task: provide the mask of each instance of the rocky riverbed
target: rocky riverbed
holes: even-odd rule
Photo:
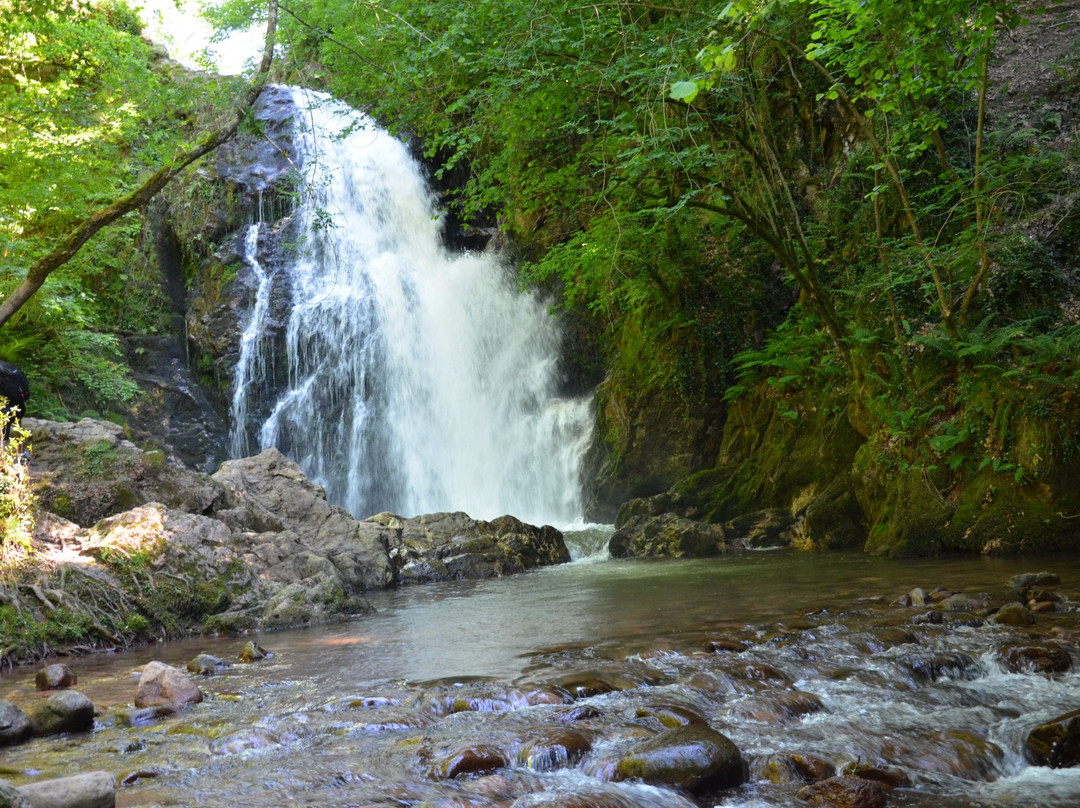
[[[921,808],[1003,808],[1020,804],[1064,808],[1080,800],[1080,747],[1076,716],[1080,694],[1076,582],[1043,573],[988,580],[987,570],[975,570],[982,585],[955,585],[939,577],[912,586],[921,571],[900,565],[866,568],[867,560],[835,561],[832,569],[787,555],[758,555],[697,562],[615,562],[563,565],[505,581],[453,582],[399,591],[375,614],[337,626],[261,637],[273,656],[246,664],[238,660],[241,640],[193,640],[111,660],[102,657],[82,659],[76,688],[93,701],[98,715],[90,732],[36,738],[5,750],[5,773],[17,786],[89,769],[111,772],[121,805],[225,805],[254,800],[267,804],[523,808],[527,806],[917,806]],[[131,667],[158,656],[203,693],[202,701],[160,711],[141,704]],[[780,569],[810,608],[750,622],[771,571]],[[49,696],[32,691],[33,671],[3,680],[3,696],[29,713]],[[210,676],[179,672],[205,650],[229,665],[194,666]],[[537,626],[532,639],[515,632],[532,619]],[[500,658],[486,656],[497,644],[508,648]],[[806,577],[822,578],[807,590]]]

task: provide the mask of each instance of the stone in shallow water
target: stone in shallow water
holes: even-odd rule
[[[87,697],[76,691],[66,690],[52,695],[33,716],[34,734],[39,735],[49,735],[68,732],[82,732],[92,730],[94,721],[94,706]]]
[[[1027,737],[1024,752],[1028,760],[1034,764],[1056,768],[1065,768],[1080,765],[1080,708],[1059,716],[1034,728]]]
[[[187,663],[186,669],[191,673],[202,676],[211,676],[229,667],[228,663],[218,657],[205,653],[201,653]]]
[[[998,649],[998,659],[1008,671],[1015,673],[1063,673],[1071,668],[1071,660],[1067,651],[1062,646],[1052,643],[1030,643],[1005,645]]]
[[[17,706],[7,700],[0,700],[0,747],[21,742],[27,740],[33,732],[31,721]]]
[[[175,708],[188,704],[202,702],[203,694],[184,672],[159,661],[152,661],[145,666],[139,680],[135,701],[136,707],[148,707],[163,706]]]
[[[53,664],[39,670],[35,677],[35,688],[40,691],[65,689],[77,685],[77,675],[69,666],[62,664]]]
[[[614,779],[621,780],[639,778],[648,783],[682,787],[693,793],[710,788],[726,788],[740,785],[745,779],[743,759],[736,745],[724,735],[706,726],[689,725],[664,732],[636,744],[624,753],[615,766]]]
[[[97,771],[29,784],[20,787],[19,792],[35,808],[114,808],[116,797],[116,789],[113,776],[109,772]]]
[[[885,808],[887,803],[883,787],[877,783],[850,775],[844,775],[827,779],[800,789],[797,797],[813,806],[824,808]]]
[[[582,733],[575,730],[560,729],[551,731],[537,733],[523,740],[516,755],[517,763],[537,771],[548,771],[572,765],[582,759],[592,748],[591,740]]]
[[[993,622],[1000,625],[1019,626],[1029,625],[1035,623],[1035,618],[1029,609],[1022,604],[1017,602],[1011,602],[1002,606],[992,617]]]
[[[256,642],[252,641],[247,641],[238,656],[241,662],[250,663],[271,657],[272,655]]]
[[[453,779],[463,775],[489,773],[506,766],[508,762],[506,755],[498,748],[483,744],[477,744],[458,749],[438,762],[434,769],[434,774],[438,777],[445,779]]]

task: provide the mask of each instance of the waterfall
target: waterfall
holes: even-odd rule
[[[297,211],[299,242],[287,268],[293,303],[286,330],[288,389],[281,391],[256,435],[261,448],[276,446],[300,463],[309,477],[326,489],[328,499],[361,517],[386,509],[406,515],[460,509],[479,519],[510,513],[530,522],[565,524],[581,519],[579,465],[592,429],[589,400],[556,397],[559,330],[542,299],[517,290],[511,269],[497,254],[454,254],[444,248],[434,196],[405,147],[365,117],[316,92],[293,90],[299,112],[296,141],[304,188]],[[256,382],[260,358],[245,358],[242,349],[265,350],[256,318],[266,316],[256,303],[244,334],[233,408],[233,451],[247,451],[244,397]]]

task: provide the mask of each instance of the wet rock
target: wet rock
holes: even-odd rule
[[[1035,619],[1030,610],[1022,604],[1017,602],[1011,602],[1002,606],[992,617],[993,622],[1001,625],[1018,626],[1024,626],[1033,624]]]
[[[1066,768],[1080,765],[1080,709],[1058,716],[1032,729],[1027,737],[1024,750],[1025,756],[1032,764],[1056,768]]]
[[[35,677],[35,688],[40,691],[65,689],[77,685],[77,675],[69,666],[62,664],[53,664],[38,671]]]
[[[527,738],[521,743],[516,755],[516,763],[537,771],[548,771],[572,765],[581,760],[592,748],[591,742],[587,736],[580,732],[568,729],[564,730],[560,729],[541,733]]]
[[[806,715],[822,711],[824,706],[820,698],[813,694],[801,691],[786,690],[764,693],[750,697],[742,701],[735,706],[733,713],[736,718],[770,724],[782,724],[797,721]]]
[[[701,725],[707,725],[705,717],[689,707],[678,704],[668,704],[660,703],[637,708],[634,717],[639,720],[644,719],[646,723],[658,731],[694,724]]]
[[[804,787],[798,791],[797,797],[813,806],[820,806],[824,808],[885,808],[887,803],[884,790],[880,784],[849,775],[844,775],[824,780]]]
[[[1000,767],[1005,755],[1000,747],[980,735],[960,731],[949,730],[927,732],[900,738],[893,738],[884,743],[880,752],[881,759],[916,771],[946,775],[973,781],[991,781],[1001,775]]]
[[[726,788],[740,785],[745,779],[743,760],[736,745],[724,735],[706,726],[691,725],[666,731],[636,744],[624,753],[615,766],[614,780],[637,778],[649,783],[681,787],[693,792],[714,788]]]
[[[6,781],[0,779],[0,805],[4,808],[34,808],[34,806],[24,797],[18,789]]]
[[[828,761],[811,755],[796,753],[790,756],[792,760],[799,769],[805,780],[812,782],[827,779],[836,775],[836,767]]]
[[[65,690],[52,695],[46,701],[33,715],[32,720],[34,734],[41,736],[70,732],[84,732],[92,729],[94,722],[94,706],[87,697],[77,691]]]
[[[851,762],[842,767],[841,774],[851,775],[875,782],[890,790],[898,788],[911,786],[910,778],[903,770],[891,767],[881,766],[875,766],[859,762]]]
[[[986,593],[974,594],[959,593],[951,595],[940,602],[940,606],[947,612],[959,612],[986,613],[994,609],[996,605],[994,599]]]
[[[659,803],[655,790],[623,785],[598,784],[576,786],[572,791],[560,789],[554,791],[527,795],[516,800],[511,804],[509,808],[655,808]],[[663,795],[662,804],[665,808],[694,808],[695,804],[671,791]]]
[[[613,534],[609,542],[609,551],[613,557],[662,557],[681,558],[712,557],[741,550],[743,545],[737,539],[729,542],[721,526],[695,521],[670,513],[657,516],[635,516]]]
[[[238,655],[240,661],[248,664],[268,658],[268,657],[273,656],[255,641],[247,641]]]
[[[567,710],[559,711],[555,717],[559,720],[567,723],[590,720],[600,717],[603,713],[597,708],[591,705],[578,705]]]
[[[1045,571],[1036,573],[1024,573],[1013,576],[1008,580],[1006,585],[1010,589],[1021,593],[1025,593],[1033,587],[1038,586],[1044,587],[1058,585],[1060,584],[1060,579],[1058,575],[1054,573]]]
[[[901,656],[897,662],[916,679],[924,681],[935,681],[944,677],[955,679],[971,678],[978,669],[978,664],[974,657],[961,652],[919,652]]]
[[[23,742],[29,738],[33,733],[32,723],[22,710],[12,703],[5,700],[0,700],[0,747]]]
[[[933,624],[941,624],[944,619],[942,613],[938,611],[931,610],[911,617],[911,623],[916,625]]]
[[[1062,673],[1071,669],[1071,660],[1067,651],[1059,645],[1052,643],[1032,643],[1004,645],[997,650],[998,659],[1007,670],[1016,673]]]
[[[209,654],[201,653],[187,663],[186,669],[193,674],[201,676],[211,676],[228,668],[229,664],[219,658]]]
[[[152,661],[145,666],[140,677],[134,703],[138,707],[148,707],[163,706],[175,709],[188,704],[198,703],[203,700],[203,693],[188,677],[184,672],[159,661]]]
[[[568,692],[576,699],[586,698],[612,692],[619,688],[595,675],[587,673],[578,673],[566,676],[557,681],[557,685]]]
[[[802,770],[789,755],[779,753],[754,757],[749,763],[749,781],[754,782],[768,782],[776,785],[805,784],[808,780]]]
[[[476,520],[461,512],[428,514],[409,519],[386,513],[372,517],[366,522],[382,526],[387,536],[390,557],[399,583],[405,584],[449,580],[499,577],[545,566],[568,562],[570,557],[560,532],[549,526],[539,527],[527,524],[511,516],[503,516],[490,521]]]
[[[738,653],[747,650],[748,644],[732,638],[725,638],[708,639],[705,644],[705,648],[710,651],[716,653]]]
[[[117,725],[135,727],[147,726],[155,721],[175,714],[176,709],[173,705],[162,705],[130,709],[121,712],[116,715]]]
[[[446,779],[453,779],[465,775],[492,772],[507,765],[509,761],[504,753],[498,748],[488,745],[472,745],[453,752],[436,764],[434,771],[436,776]]]
[[[68,777],[38,782],[21,786],[18,790],[33,808],[113,808],[116,801],[116,789],[113,775],[103,771],[95,771]]]

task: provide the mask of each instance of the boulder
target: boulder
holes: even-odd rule
[[[433,774],[437,777],[444,779],[451,779],[464,775],[490,772],[508,765],[508,758],[499,748],[482,744],[469,746],[455,750],[435,764]]]
[[[639,778],[651,784],[681,787],[693,793],[709,789],[734,787],[744,782],[745,777],[743,760],[738,749],[730,739],[707,726],[692,724],[663,732],[635,744],[622,755],[615,766],[614,779],[621,780]]]
[[[367,521],[385,531],[389,542],[389,552],[398,582],[403,584],[445,580],[499,577],[554,564],[568,562],[570,558],[561,533],[550,526],[538,527],[526,524],[511,516],[503,516],[491,521],[476,520],[461,512],[429,514],[407,519],[391,514],[378,514]]]
[[[171,508],[197,514],[206,512],[221,493],[219,487],[208,475],[195,472],[157,450],[145,451],[126,439],[123,427],[109,422],[85,418],[75,423],[61,423],[28,418],[22,424],[32,432],[34,449],[31,478],[42,509],[87,528],[104,518],[149,502],[160,502]]]
[[[1080,709],[1058,716],[1037,726],[1029,732],[1024,749],[1025,757],[1035,765],[1064,768],[1080,765]]]
[[[242,662],[249,664],[253,662],[268,658],[273,655],[268,652],[260,645],[253,641],[248,641],[241,650],[238,657]]]
[[[12,703],[5,700],[0,700],[0,747],[22,742],[28,739],[33,733],[32,723],[22,710]]]
[[[712,557],[743,549],[739,541],[728,541],[723,528],[717,525],[694,521],[671,513],[658,516],[635,516],[611,536],[609,550],[612,556],[617,558],[630,557]]]
[[[377,523],[357,521],[343,509],[327,503],[324,490],[307,479],[300,467],[273,447],[256,456],[225,462],[212,478],[223,488],[223,494],[214,514],[229,526],[233,533],[289,532],[296,544],[318,557],[328,559],[346,595],[390,585],[394,579],[388,551],[388,531]],[[330,569],[324,567],[312,571],[312,576],[324,577]],[[278,571],[278,576],[296,573],[291,569]],[[285,563],[289,555],[274,557]]]
[[[21,793],[18,789],[6,781],[0,780],[0,808],[35,808]]]
[[[188,677],[185,673],[160,661],[152,661],[145,666],[139,679],[135,700],[136,707],[151,707],[162,706],[175,709],[187,704],[198,703],[203,700],[203,693]]]
[[[34,714],[32,720],[34,734],[41,736],[70,732],[84,732],[92,729],[94,722],[94,706],[88,698],[77,691],[65,690],[52,695],[46,701]]]
[[[62,664],[54,664],[39,670],[35,677],[35,688],[40,691],[65,689],[77,685],[77,675],[69,666]]]
[[[109,772],[97,771],[67,777],[28,784],[19,787],[18,792],[34,808],[114,808],[116,800],[116,787],[113,776]]]

